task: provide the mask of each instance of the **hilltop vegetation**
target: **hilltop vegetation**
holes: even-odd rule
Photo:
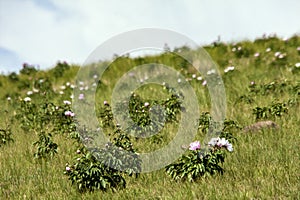
[[[20,72],[0,76],[0,102],[1,106],[0,131],[0,199],[159,199],[299,199],[299,164],[300,106],[299,102],[300,90],[300,37],[296,35],[285,40],[272,36],[259,38],[254,41],[242,41],[235,43],[225,43],[219,42],[203,47],[217,64],[224,83],[226,94],[226,116],[225,125],[219,134],[233,145],[233,153],[217,147],[209,158],[214,158],[213,164],[203,166],[199,172],[194,164],[198,162],[198,151],[187,150],[176,165],[148,173],[140,173],[139,153],[148,152],[160,149],[173,140],[179,128],[183,110],[182,102],[185,97],[176,90],[162,81],[161,85],[149,84],[139,88],[133,92],[129,102],[129,115],[138,126],[131,125],[126,131],[133,131],[133,135],[126,135],[112,114],[112,91],[123,75],[135,66],[151,63],[156,63],[171,66],[182,75],[194,90],[198,100],[199,112],[196,137],[189,142],[199,140],[204,147],[202,140],[208,132],[210,124],[214,123],[210,113],[211,101],[205,76],[193,68],[191,64],[176,56],[177,51],[189,53],[189,47],[183,47],[158,55],[134,58],[122,55],[112,62],[99,80],[97,66],[103,66],[110,62],[97,63],[90,66],[89,81],[74,81],[81,66],[60,62],[52,69],[46,71],[37,69],[25,63]],[[95,110],[99,122],[99,126],[117,147],[126,150],[132,154],[121,154],[118,158],[124,164],[114,163],[114,169],[105,167],[82,145],[82,138],[88,140],[91,134],[97,134],[97,130],[76,129],[78,113],[74,112],[72,105],[76,101],[84,102],[88,92],[95,92]],[[165,123],[151,126],[150,113],[157,105],[163,105],[166,109],[159,118],[165,119]],[[268,128],[246,132],[244,128],[258,121],[271,120],[276,124],[276,128]],[[104,151],[116,153],[114,145],[106,144]],[[80,93],[73,93],[74,88],[79,89]],[[176,77],[176,81],[180,84],[183,80]],[[227,142],[227,150],[232,150]],[[145,81],[149,77],[145,77],[141,82]],[[99,150],[99,158],[103,155]]]

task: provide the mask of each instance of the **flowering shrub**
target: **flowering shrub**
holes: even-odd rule
[[[124,177],[125,173],[131,176],[134,174],[138,175],[141,169],[141,161],[133,148],[130,138],[119,129],[117,128],[115,132],[113,132],[113,144],[111,143],[106,144],[104,148],[100,149],[99,148],[89,149],[89,153],[86,148],[82,148],[75,153],[80,156],[75,157],[75,161],[73,165],[67,164],[64,174],[65,173],[69,178],[73,184],[76,184],[77,189],[82,192],[87,191],[92,191],[97,189],[104,190],[104,191],[110,188],[112,189],[116,188],[117,189],[126,187],[126,181]]]
[[[188,152],[181,157],[178,161],[172,164],[168,165],[165,169],[167,174],[171,176],[174,180],[187,180],[191,182],[196,180],[202,176],[213,175],[217,173],[223,174],[224,170],[221,165],[224,162],[226,154],[226,150],[231,152],[233,149],[232,145],[229,141],[224,138],[212,138],[208,145],[207,149],[200,149],[200,142],[198,141],[193,142],[190,144]]]

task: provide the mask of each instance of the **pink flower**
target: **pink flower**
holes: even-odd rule
[[[79,95],[78,99],[81,100],[85,99],[84,98],[84,94],[79,94]]]
[[[71,169],[71,168],[67,166],[66,169],[66,171],[70,171]]]
[[[207,83],[207,81],[205,79],[202,84],[204,87]]]
[[[76,114],[71,111],[65,111],[64,115],[65,113],[65,117],[66,116],[74,117],[75,115]]]
[[[199,141],[195,141],[195,142],[190,143],[189,148],[189,150],[195,150],[200,149],[201,145],[200,147],[200,142]]]

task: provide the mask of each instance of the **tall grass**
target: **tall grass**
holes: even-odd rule
[[[0,146],[0,199],[300,199],[299,149],[300,121],[299,88],[297,93],[289,93],[286,88],[281,92],[271,92],[267,95],[258,94],[253,96],[254,103],[237,102],[240,96],[249,94],[249,87],[251,80],[258,84],[265,84],[275,81],[281,83],[288,79],[290,85],[300,85],[300,73],[291,73],[296,63],[300,63],[300,54],[297,49],[300,45],[300,36],[295,36],[286,41],[276,38],[257,39],[256,41],[242,41],[236,44],[222,44],[204,47],[215,61],[219,64],[226,90],[227,100],[227,109],[226,118],[236,120],[242,127],[256,122],[255,117],[252,112],[256,106],[267,106],[276,101],[285,102],[295,97],[297,100],[296,104],[289,107],[288,113],[280,117],[272,118],[278,125],[279,129],[265,129],[260,131],[247,133],[239,131],[233,133],[237,140],[232,154],[228,154],[224,164],[225,174],[202,178],[193,183],[176,181],[167,176],[163,169],[149,173],[142,173],[139,178],[126,177],[127,185],[125,189],[115,191],[109,190],[105,192],[99,191],[83,193],[79,193],[63,173],[67,162],[71,162],[77,149],[73,142],[60,135],[54,135],[54,141],[59,145],[58,153],[53,159],[39,160],[33,158],[34,148],[31,144],[37,139],[37,135],[21,130],[19,121],[15,119],[12,128],[14,142]],[[25,97],[30,87],[21,87],[22,83],[28,81],[30,85],[33,79],[40,77],[48,77],[58,93],[60,85],[74,81],[78,66],[74,66],[64,72],[63,76],[54,78],[54,71],[39,71],[32,75],[18,74],[18,80],[12,80],[7,76],[0,76],[0,88],[1,110],[8,110],[9,114],[0,116],[0,128],[4,128],[6,118],[14,117],[19,96]],[[115,81],[132,66],[142,61],[128,58],[121,58],[104,76],[97,93],[97,108],[106,100],[111,101],[110,97]],[[201,111],[209,111],[209,96],[205,88],[201,85],[202,81],[192,79],[191,84],[196,91],[201,106]],[[154,91],[160,88],[150,87],[140,88],[139,93],[146,98],[153,98]],[[145,62],[154,60],[159,63],[172,62],[169,56],[144,57]],[[176,125],[167,125],[161,134],[171,136],[178,131]],[[138,141],[133,141],[141,151],[149,151],[158,147],[154,145],[144,149],[145,143]],[[278,51],[286,54],[285,60],[276,62],[274,55]],[[231,65],[235,66],[235,70],[225,74],[222,70]],[[231,49],[241,47],[244,52],[242,55]],[[56,95],[55,102],[69,97]],[[259,59],[253,55],[257,52],[261,53]],[[271,48],[271,52],[266,52],[266,48]],[[13,100],[7,101],[8,95]],[[164,98],[163,92],[159,98]],[[186,75],[191,76],[192,72]]]

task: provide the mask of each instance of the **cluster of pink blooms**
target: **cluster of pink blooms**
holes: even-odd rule
[[[75,115],[76,114],[71,111],[65,111],[64,115],[65,113],[65,117],[66,116],[74,117]]]

